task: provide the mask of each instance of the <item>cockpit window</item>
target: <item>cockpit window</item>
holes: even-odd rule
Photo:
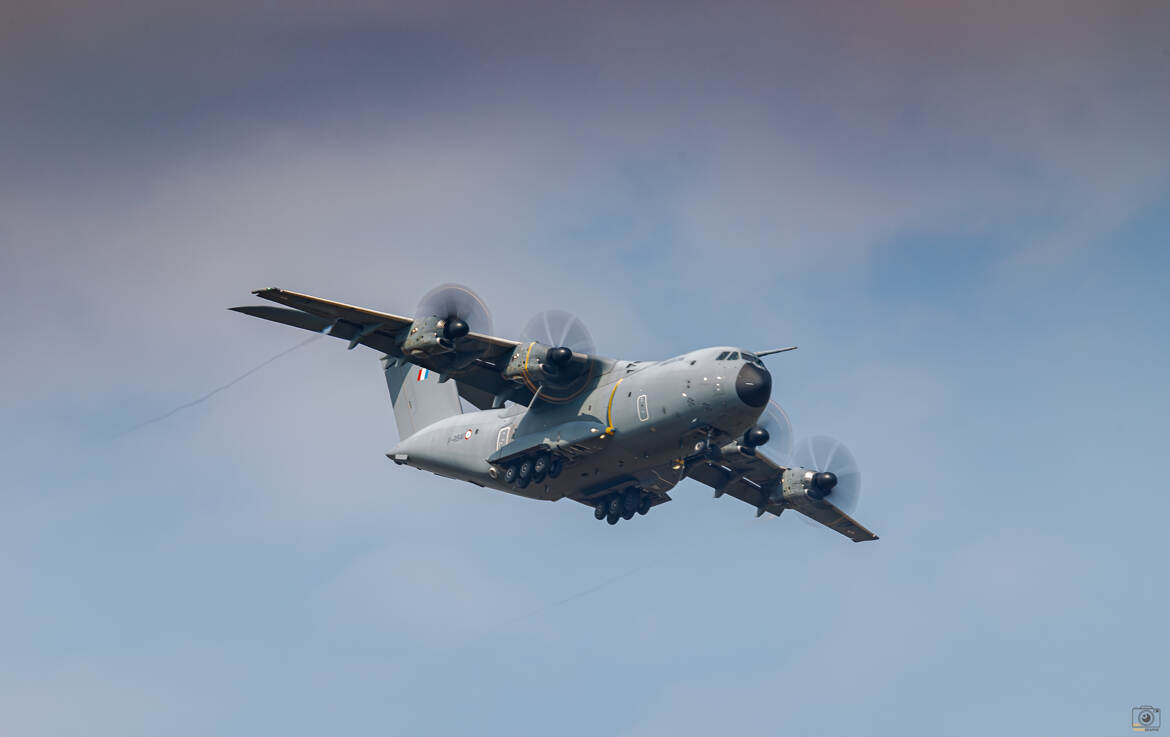
[[[728,357],[730,353],[729,351],[723,351],[723,352],[719,354],[716,360],[726,360]]]
[[[728,360],[737,360],[739,359],[739,355],[738,351],[735,351],[731,352],[727,359]]]
[[[758,363],[759,359],[754,354],[743,352],[742,354],[742,358],[747,361],[754,363]]]

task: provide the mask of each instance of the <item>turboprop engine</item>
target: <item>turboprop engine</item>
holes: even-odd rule
[[[443,284],[430,291],[420,302],[415,313],[415,319],[400,346],[403,352],[414,358],[427,359],[451,369],[463,368],[472,363],[480,352],[470,343],[462,345],[461,340],[472,332],[483,334],[492,334],[492,323],[491,316],[482,300],[469,288],[456,284]]]
[[[502,372],[504,377],[523,384],[543,400],[553,402],[566,401],[579,394],[595,376],[595,363],[591,356],[595,350],[589,332],[580,319],[564,311],[550,310],[538,314],[530,320],[523,333],[530,342],[517,347]]]

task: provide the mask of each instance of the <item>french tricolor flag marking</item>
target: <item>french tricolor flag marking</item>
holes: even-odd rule
[[[425,380],[429,375],[429,370],[424,368],[419,368],[417,374],[417,381],[421,382]]]

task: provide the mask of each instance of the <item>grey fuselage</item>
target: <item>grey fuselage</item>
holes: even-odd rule
[[[737,438],[754,425],[765,408],[771,391],[771,377],[759,360],[733,347],[712,347],[657,362],[615,361],[570,402],[552,403],[537,399],[530,408],[518,405],[454,415],[438,421],[405,438],[387,454],[395,462],[486,487],[532,498],[554,501],[566,497],[586,503],[625,487],[636,487],[662,502],[670,499],[664,494],[682,478],[682,460],[708,437],[719,443]],[[564,472],[521,489],[503,482],[501,464],[488,461],[499,450],[521,438],[552,437],[566,427],[603,428],[586,452],[564,454]]]

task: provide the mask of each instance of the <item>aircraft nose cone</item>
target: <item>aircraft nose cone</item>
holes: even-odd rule
[[[736,392],[741,401],[751,407],[756,408],[764,406],[769,401],[772,382],[768,371],[748,362],[741,368],[736,379],[735,386]]]

